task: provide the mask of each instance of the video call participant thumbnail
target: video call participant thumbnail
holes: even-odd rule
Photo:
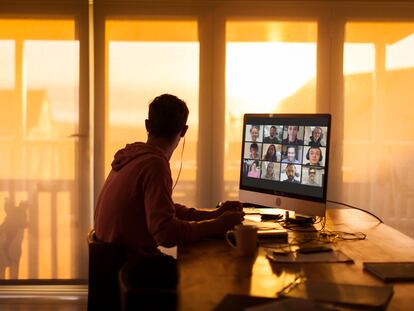
[[[265,136],[263,142],[265,143],[280,144],[281,142],[280,138],[279,140],[277,129],[276,126],[272,125],[269,129],[269,136]]]
[[[306,180],[302,182],[307,185],[322,187],[320,186],[322,186],[319,181],[321,177],[321,172],[324,171],[315,167],[309,167],[306,169],[304,169],[304,174],[303,179]]]
[[[259,156],[260,153],[259,152],[259,145],[256,143],[251,143],[249,147],[249,152],[250,150],[249,157],[251,159],[257,159],[261,158]]]
[[[281,169],[284,170],[286,176],[284,176],[283,182],[288,182],[298,184],[300,183],[300,165],[296,165],[292,163],[290,163],[288,164]]]
[[[258,125],[251,125],[247,126],[247,131],[248,135],[246,135],[246,141],[256,142],[260,142],[261,140],[260,130],[260,126]]]
[[[305,165],[310,166],[323,166],[323,156],[322,151],[320,147],[310,147],[307,151],[306,155],[306,159],[307,161],[305,164]]]
[[[260,176],[260,170],[259,161],[256,160],[252,162],[249,168],[247,176],[253,178],[259,178]]]
[[[311,132],[311,137],[310,135],[308,145],[311,146],[320,147],[322,146],[323,132],[323,131],[321,127],[315,127]]]
[[[271,180],[279,180],[280,169],[280,165],[279,163],[271,162],[263,162],[262,169],[262,173],[261,177],[262,179]]]
[[[288,135],[283,134],[286,136],[283,140],[282,142],[283,144],[294,145],[303,145],[303,137],[300,137],[299,136],[300,127],[295,125],[290,125],[286,128],[285,126],[285,131],[287,134]],[[302,136],[303,136],[303,130],[301,135]]]
[[[286,153],[285,157],[282,161],[282,163],[289,163],[300,164],[300,161],[297,159],[298,155],[298,147],[296,146],[287,146],[286,149]]]
[[[263,157],[263,160],[272,162],[276,162],[277,160],[277,153],[276,146],[273,144],[271,144],[267,146],[267,150]],[[263,146],[266,147],[266,146],[267,145]]]

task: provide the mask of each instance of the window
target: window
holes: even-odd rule
[[[414,29],[412,5],[404,2],[366,5],[359,1],[357,11],[354,3],[280,3],[276,1],[247,1],[241,5],[236,1],[173,1],[168,5],[160,5],[161,1],[107,1],[99,0],[89,1],[91,15],[86,17],[88,0],[43,0],[32,6],[23,1],[0,0],[0,160],[3,165],[0,175],[0,241],[11,232],[9,260],[0,256],[0,263],[6,267],[4,278],[86,278],[87,257],[85,235],[90,228],[93,205],[90,195],[92,190],[96,199],[116,151],[129,143],[146,140],[145,121],[149,102],[161,93],[171,93],[185,100],[190,110],[181,176],[173,195],[176,201],[190,206],[211,207],[219,199],[238,199],[242,118],[244,113],[313,113],[321,110],[332,113],[332,156],[336,157],[329,173],[330,183],[328,198],[370,210],[398,229],[413,236],[414,171],[410,162],[414,147],[414,95],[411,84],[414,79]],[[172,179],[176,181],[180,169],[182,144],[171,158]],[[89,55],[93,59],[93,67],[89,68]],[[88,48],[89,30],[93,37]],[[89,149],[89,141],[94,142],[93,150]]]
[[[414,152],[414,126],[412,122],[414,115],[412,104],[414,100],[414,93],[411,86],[414,79],[414,23],[396,22],[347,22],[345,30],[344,61],[345,99],[344,112],[345,125],[344,129],[343,194],[352,192],[352,203],[372,210],[383,217],[386,223],[397,226],[400,230],[413,235],[411,207],[414,201],[414,171],[409,159]]]
[[[195,181],[197,165],[198,105],[199,53],[199,45],[197,35],[197,21],[163,20],[107,20],[106,25],[106,32],[108,63],[108,98],[107,102],[108,120],[108,134],[106,145],[105,169],[108,174],[114,153],[128,143],[139,141],[146,141],[147,136],[144,121],[148,115],[148,106],[151,100],[162,93],[170,93],[178,96],[186,102],[190,111],[188,123],[189,127],[186,137],[182,174],[173,194],[175,200],[192,207],[195,202]],[[179,145],[170,162],[174,182],[178,176],[181,162],[181,152],[182,146]]]
[[[240,166],[240,155],[242,136],[241,131],[244,113],[292,113],[299,112],[303,113],[316,111],[316,56],[317,22],[267,22],[263,21],[253,22],[229,21],[226,25],[226,124],[225,153],[225,169],[224,173],[226,198],[238,199],[238,186]]]
[[[63,279],[79,277],[79,264],[77,260],[81,251],[78,245],[79,234],[84,238],[85,228],[79,229],[76,218],[81,216],[78,211],[79,183],[77,153],[79,149],[78,139],[72,135],[78,132],[79,98],[79,42],[75,36],[75,21],[68,19],[0,19],[0,110],[1,126],[0,136],[2,169],[0,173],[0,237],[3,254],[0,258],[0,264],[6,268],[4,278],[16,279],[57,278]]]

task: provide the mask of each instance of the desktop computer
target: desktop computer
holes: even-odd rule
[[[275,208],[292,211],[297,215],[308,216],[325,216],[329,157],[331,116],[327,114],[245,114],[243,125],[243,143],[241,157],[239,201],[255,206]]]

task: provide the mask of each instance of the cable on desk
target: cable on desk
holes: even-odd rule
[[[368,214],[369,214],[377,219],[380,223],[384,223],[381,218],[374,214],[373,213],[361,208],[341,202],[332,200],[327,200],[327,202],[333,203],[349,207],[350,208],[356,209],[364,212]]]
[[[366,238],[366,234],[362,232],[351,232],[331,230],[325,228],[326,224],[326,217],[319,217],[313,224],[321,224],[321,228],[316,230],[304,229],[297,229],[294,225],[288,226],[284,226],[285,228],[294,232],[302,232],[317,233],[317,236],[311,237],[295,237],[293,241],[293,245],[299,246],[305,244],[314,242],[329,243],[333,243],[338,240],[342,241],[363,240]],[[297,227],[300,228],[300,226]]]
[[[325,230],[321,239],[326,239],[327,241],[334,242],[338,240],[345,241],[362,240],[366,239],[366,234],[362,232],[355,232],[335,231]]]
[[[324,229],[326,222],[326,217],[320,217],[316,216],[315,219],[315,221],[311,224],[313,225],[320,224],[321,222],[322,225],[320,229],[317,229],[313,227],[309,229],[300,224],[296,224],[288,223],[287,224],[285,220],[280,221],[285,229],[295,232],[311,232],[309,233],[315,232],[313,233],[319,232]]]

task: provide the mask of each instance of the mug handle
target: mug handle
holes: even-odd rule
[[[233,244],[232,240],[235,240],[235,237],[234,230],[230,230],[226,232],[226,237],[225,235],[228,244],[233,248],[236,248],[236,246],[237,245]],[[232,239],[229,238],[232,237]]]

